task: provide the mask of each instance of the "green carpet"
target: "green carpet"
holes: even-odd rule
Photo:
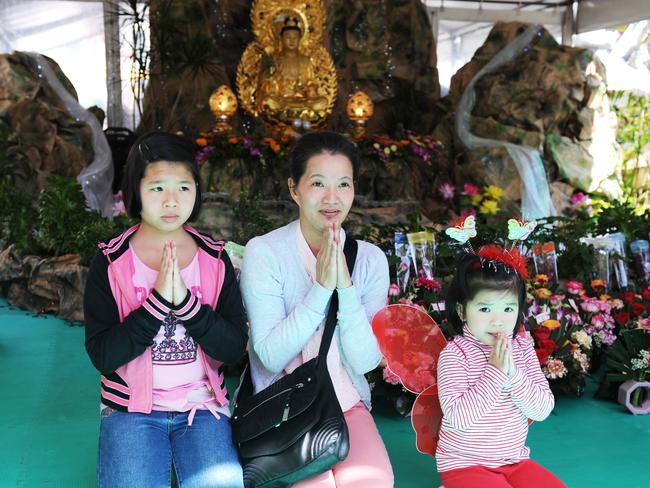
[[[0,417],[3,427],[0,449],[0,487],[95,487],[95,464],[99,417],[99,391],[98,374],[89,362],[83,346],[83,328],[69,326],[61,320],[48,316],[38,316],[10,308],[0,299],[0,370],[3,374],[0,386]],[[640,417],[629,414],[619,405],[592,399],[594,385],[592,384],[582,399],[559,398],[554,412],[546,421],[532,424],[529,437],[533,458],[556,473],[570,488],[647,488],[650,484],[650,416]],[[437,487],[439,483],[434,460],[415,452],[414,437],[409,420],[390,415],[385,409],[376,408],[375,416],[393,464],[397,488]]]

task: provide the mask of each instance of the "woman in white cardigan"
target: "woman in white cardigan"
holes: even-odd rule
[[[346,236],[341,226],[347,216],[354,199],[353,171],[358,158],[355,146],[341,135],[329,132],[305,134],[297,143],[291,155],[291,176],[288,181],[290,194],[299,208],[299,220],[252,240],[246,245],[241,278],[241,289],[250,322],[250,360],[252,377],[256,392],[265,388],[281,377],[317,355],[330,299],[335,289],[339,299],[336,330],[327,360],[328,368],[349,429],[350,450],[346,459],[327,472],[294,485],[300,488],[315,487],[380,488],[393,486],[393,473],[385,447],[370,414],[370,390],[363,374],[378,366],[381,355],[370,325],[373,314],[385,305],[389,282],[388,264],[383,251],[371,244],[359,240],[357,257],[351,277],[342,250]]]

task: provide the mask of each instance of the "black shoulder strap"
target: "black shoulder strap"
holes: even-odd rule
[[[329,349],[336,325],[338,308],[338,295],[336,290],[334,290],[330,303],[330,304],[324,330],[319,350],[319,358],[325,358]],[[352,275],[356,259],[358,248],[358,244],[355,239],[346,236],[346,238],[343,250],[350,275]],[[326,361],[322,360],[322,364],[326,364]]]

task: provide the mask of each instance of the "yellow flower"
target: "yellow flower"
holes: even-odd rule
[[[556,320],[550,319],[545,321],[541,323],[541,325],[551,330],[552,330],[556,329],[560,327],[560,322]]]
[[[552,294],[551,290],[547,288],[540,288],[536,290],[535,291],[538,298],[538,299],[543,300],[547,300],[551,298]]]
[[[482,201],[483,197],[482,195],[478,194],[471,197],[472,205],[475,206],[476,206]]]
[[[543,274],[538,274],[534,276],[534,282],[540,284],[547,284],[549,281],[549,279],[547,275]]]
[[[599,300],[604,301],[602,302],[607,302],[612,297],[606,294],[602,294],[599,296]]]
[[[591,281],[591,287],[594,289],[603,288],[605,287],[605,283],[603,280],[599,279],[595,279]]]
[[[390,150],[394,152],[398,151],[397,150],[397,146],[394,144],[390,146]]]
[[[195,141],[198,146],[203,147],[207,145],[207,140],[204,138],[197,138],[196,141]]]
[[[389,147],[385,147],[384,149],[384,153],[388,155],[389,155],[391,151]]]
[[[503,190],[499,187],[494,185],[490,185],[485,188],[485,194],[498,202],[501,198],[503,194]]]
[[[483,214],[494,214],[498,213],[499,209],[497,202],[498,201],[492,200],[484,200],[481,205],[479,209],[479,212]]]

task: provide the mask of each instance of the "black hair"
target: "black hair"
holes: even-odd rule
[[[280,36],[281,35],[285,32],[291,30],[295,30],[302,34],[302,30],[299,26],[298,19],[294,17],[288,17],[284,20],[284,24],[280,32]]]
[[[456,272],[448,289],[445,306],[447,319],[457,334],[463,335],[463,322],[457,312],[457,304],[465,307],[468,301],[473,299],[481,290],[510,291],[516,294],[518,298],[518,319],[513,332],[513,337],[517,334],[520,324],[524,321],[527,311],[527,304],[525,283],[514,269],[498,261],[484,259],[475,254],[463,254],[457,265]]]
[[[358,163],[358,154],[356,146],[350,140],[338,133],[326,131],[306,133],[298,140],[291,153],[290,158],[291,168],[290,166],[291,176],[296,186],[306,170],[307,162],[313,157],[325,153],[332,155],[340,155],[344,156],[351,162],[354,176],[354,171]]]
[[[142,136],[135,141],[128,154],[122,182],[122,189],[125,208],[129,217],[138,218],[142,210],[142,205],[140,191],[140,183],[149,164],[163,161],[185,165],[191,173],[196,185],[196,197],[193,209],[188,221],[197,220],[201,207],[201,192],[199,170],[195,157],[195,148],[192,142],[184,137],[174,134],[155,131]]]

